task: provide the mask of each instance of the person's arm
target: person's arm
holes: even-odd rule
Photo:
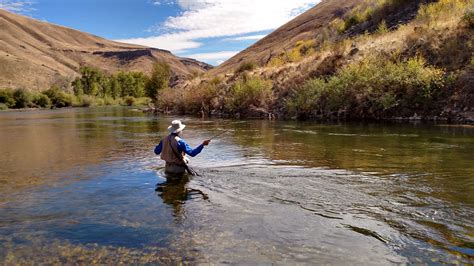
[[[207,140],[203,142],[203,143],[194,149],[191,148],[184,140],[180,139],[178,142],[178,150],[185,152],[188,155],[192,157],[194,157],[198,155],[203,150],[204,146],[206,146],[208,145],[210,141]]]
[[[154,150],[154,152],[157,156],[158,155],[162,152],[163,141],[160,141],[159,145],[156,146]]]

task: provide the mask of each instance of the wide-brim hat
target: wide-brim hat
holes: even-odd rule
[[[168,131],[171,133],[178,133],[182,131],[186,126],[187,125],[181,124],[183,123],[179,120],[175,120],[171,122],[171,126],[168,127]]]

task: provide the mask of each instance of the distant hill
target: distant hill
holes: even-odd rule
[[[53,84],[66,84],[76,76],[80,67],[84,65],[97,67],[111,73],[121,70],[128,71],[141,71],[146,73],[150,72],[153,64],[158,61],[165,61],[170,65],[173,73],[172,85],[178,83],[188,76],[207,71],[213,67],[193,59],[177,57],[168,51],[140,46],[116,42],[68,28],[40,21],[5,11],[0,9],[0,88],[5,87],[16,88],[20,87],[35,90],[43,90],[48,88]]]

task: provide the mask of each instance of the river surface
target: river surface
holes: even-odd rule
[[[95,108],[0,113],[0,264],[85,263],[166,264],[170,263],[309,264],[364,265],[474,263],[474,128],[469,126],[406,124],[333,124],[269,121],[242,121],[183,117],[186,127],[183,136],[192,147],[225,129],[230,131],[214,141],[191,163],[201,176],[179,180],[167,180],[163,172],[163,163],[153,152],[153,148],[166,133],[172,117],[155,117],[124,108]]]

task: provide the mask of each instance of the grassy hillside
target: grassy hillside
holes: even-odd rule
[[[363,2],[365,0],[356,0],[338,1],[324,0],[319,4],[273,32],[247,49],[241,52],[214,69],[211,73],[213,75],[232,73],[238,68],[241,63],[251,61],[259,65],[265,65],[274,57],[289,49],[292,49],[295,43],[304,40],[312,39],[319,35],[324,34],[326,23],[339,17]]]
[[[390,119],[396,118],[429,119],[445,119],[459,121],[472,121],[474,116],[473,72],[474,68],[473,50],[474,0],[411,1],[405,0],[368,0],[364,1],[325,1],[233,58],[204,77],[194,79],[180,89],[162,91],[158,103],[161,108],[171,111],[193,114],[256,117],[298,118],[303,119]]]

